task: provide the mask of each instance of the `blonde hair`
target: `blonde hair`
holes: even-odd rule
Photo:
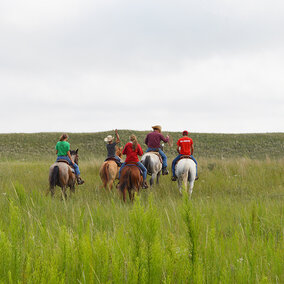
[[[70,138],[69,137],[66,133],[63,133],[60,138],[60,141],[62,141],[66,139],[66,138]]]
[[[132,145],[133,150],[136,150],[138,143],[137,138],[133,133],[130,137],[130,141],[132,142],[133,146]]]

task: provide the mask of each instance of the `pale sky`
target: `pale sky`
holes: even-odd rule
[[[274,0],[206,0],[169,1],[163,0],[55,0],[0,0],[0,94],[1,100],[0,133],[19,132],[89,132],[104,131],[117,128],[122,129],[150,130],[152,125],[160,123],[165,131],[178,131],[228,133],[284,132],[284,0]]]

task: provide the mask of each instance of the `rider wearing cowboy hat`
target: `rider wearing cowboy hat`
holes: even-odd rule
[[[116,139],[113,143],[114,137],[112,135],[108,135],[104,140],[107,144],[106,143],[107,153],[107,159],[110,158],[115,158],[120,165],[121,163],[121,159],[116,154],[116,148],[115,148],[118,143],[120,143],[120,140],[117,129],[115,131]]]
[[[152,126],[153,130],[152,132],[148,133],[145,140],[145,143],[148,147],[149,148],[145,151],[148,152],[153,151],[157,152],[161,155],[163,163],[162,164],[162,173],[163,175],[167,175],[168,174],[167,165],[167,158],[165,154],[162,150],[160,144],[161,140],[162,141],[166,143],[169,142],[169,135],[166,136],[166,139],[161,133],[161,129],[162,129],[160,125],[154,125],[156,126]]]

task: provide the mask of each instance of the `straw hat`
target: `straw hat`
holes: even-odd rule
[[[111,135],[108,135],[104,140],[106,143],[110,142],[115,138]]]
[[[154,125],[156,126],[152,126],[153,130],[158,130],[161,134],[161,130],[163,128],[159,125]]]

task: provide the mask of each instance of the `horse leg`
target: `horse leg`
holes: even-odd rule
[[[178,181],[178,188],[181,195],[182,193],[182,180],[179,176]]]
[[[161,173],[161,172],[162,171],[158,172],[157,176],[157,180],[156,181],[157,185],[159,185],[159,181]]]
[[[74,195],[75,191],[75,184],[71,184],[73,185],[70,185],[70,189],[71,193],[73,193]]]
[[[62,195],[63,199],[67,200],[66,186],[63,186],[62,189]]]
[[[194,180],[192,181],[190,181],[189,184],[189,190],[188,191],[190,199],[192,194],[194,184]]]
[[[54,197],[55,191],[55,187],[50,187],[51,197]]]
[[[110,191],[112,190],[113,186],[114,180],[110,180],[108,187]]]
[[[155,174],[152,174],[151,178],[150,179],[150,186],[152,187],[154,183],[155,178]]]
[[[122,195],[123,193],[123,201],[126,202],[126,189],[127,191],[126,186],[123,190]]]

